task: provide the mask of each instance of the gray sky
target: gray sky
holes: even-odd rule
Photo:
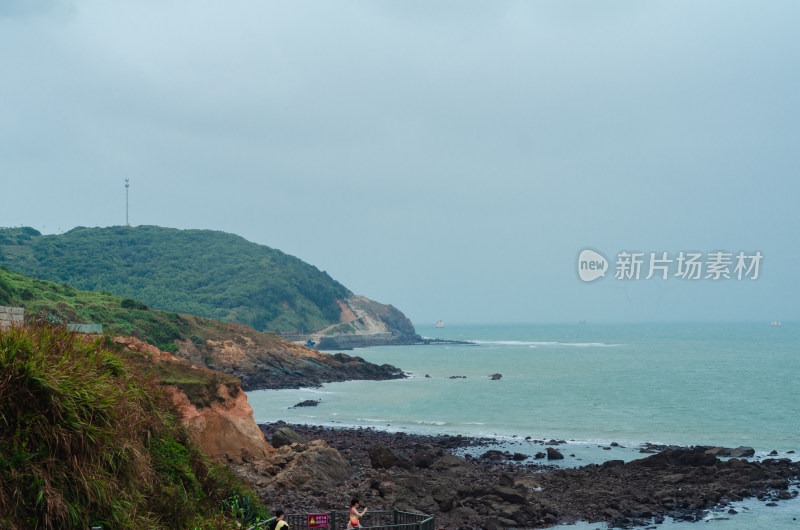
[[[4,196],[0,226],[32,226],[46,233],[125,223],[123,178],[130,178],[130,223],[228,231],[293,254],[321,268],[355,292],[400,308],[415,322],[529,322],[800,319],[795,268],[800,261],[797,213],[800,119],[800,5],[797,1],[525,2],[436,2],[92,1],[6,0],[0,4],[0,176]],[[760,251],[764,256],[757,281],[615,280],[612,275],[588,284],[577,278],[577,254],[585,247],[597,248],[613,263],[619,251]]]

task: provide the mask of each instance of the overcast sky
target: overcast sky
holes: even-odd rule
[[[415,322],[532,322],[799,319],[797,268],[800,263],[798,212],[800,137],[800,2],[671,1],[649,2],[354,1],[324,2],[90,1],[0,1],[0,175],[3,196],[0,226],[30,226],[52,234],[76,227],[125,224],[124,178],[130,178],[130,224],[223,230],[292,254],[326,271],[356,293],[399,307]],[[652,279],[626,280],[613,278],[618,252],[678,252],[762,252],[758,280],[680,280],[674,262],[668,280]],[[602,252],[612,269],[604,278],[585,284],[577,275],[577,254],[587,246]]]

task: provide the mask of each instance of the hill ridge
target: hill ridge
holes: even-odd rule
[[[340,303],[353,295],[347,288],[316,267],[277,249],[251,242],[238,235],[216,230],[198,229],[181,229],[144,225],[134,227],[116,226],[100,228],[76,227],[61,235],[43,235],[33,228],[0,229],[0,264],[28,276],[71,285],[81,290],[104,291],[135,299],[155,308],[244,324],[261,331],[286,332],[290,331],[309,332],[339,323],[341,312]]]

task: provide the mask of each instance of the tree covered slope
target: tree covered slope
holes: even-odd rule
[[[263,331],[309,331],[339,323],[341,308],[336,301],[345,299],[353,293],[325,273],[299,259],[272,248],[250,242],[236,235],[211,230],[182,230],[152,226],[126,227],[118,226],[103,228],[76,228],[60,235],[43,235],[31,228],[0,229],[0,265],[31,277],[67,284],[83,290],[106,292],[140,301],[151,307],[244,324]]]

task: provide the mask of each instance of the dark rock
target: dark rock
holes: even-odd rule
[[[712,447],[706,448],[705,453],[714,456],[725,457],[730,456],[731,448],[719,447]]]
[[[777,450],[772,450],[769,454],[769,456],[774,456],[778,455],[778,454]]]
[[[755,450],[750,447],[741,446],[731,450],[729,456],[733,458],[738,458],[751,457],[755,455]]]
[[[511,452],[493,449],[493,441],[461,437],[408,435],[365,429],[334,429],[310,426],[292,426],[307,439],[323,439],[339,450],[349,463],[351,472],[344,480],[315,485],[313,461],[307,461],[308,477],[297,472],[288,476],[286,471],[311,451],[311,447],[294,446],[280,450],[275,459],[264,465],[267,486],[258,488],[260,497],[295,511],[339,508],[343,498],[357,494],[371,511],[397,509],[430,513],[436,516],[436,527],[449,530],[460,528],[487,528],[491,520],[495,528],[537,528],[569,520],[604,521],[610,527],[631,527],[657,524],[670,514],[678,520],[700,521],[708,509],[731,509],[730,503],[757,496],[767,502],[778,502],[795,491],[788,488],[800,479],[800,464],[775,457],[758,462],[739,459],[720,460],[705,452],[711,447],[683,448],[644,445],[643,449],[663,451],[631,462],[610,461],[602,465],[587,465],[580,468],[560,468],[553,465],[515,463]],[[433,464],[427,466],[372,468],[369,449],[377,445],[390,449],[401,463],[410,454],[412,462],[423,462],[433,455]],[[296,489],[276,488],[268,477],[276,473]],[[469,449],[466,459],[447,452]],[[262,426],[268,438],[274,428]],[[471,457],[483,453],[487,458]],[[547,457],[543,451],[537,457]]]
[[[542,459],[546,457],[547,456],[546,453],[542,452],[537,452],[534,457],[536,459]]]
[[[278,448],[295,443],[303,444],[307,444],[308,441],[289,427],[282,427],[275,432],[272,437],[271,443],[273,447]]]
[[[305,400],[293,406],[292,408],[305,407],[314,407],[318,405],[321,401],[319,400]]]
[[[507,473],[503,473],[499,478],[497,483],[501,486],[508,487],[512,487],[514,484],[514,480],[512,476]]]
[[[548,446],[547,451],[547,456],[548,460],[559,460],[564,458],[563,454],[559,451],[558,450]]]
[[[382,445],[378,444],[371,447],[368,451],[368,453],[371,466],[376,469],[396,467],[403,467],[406,463],[392,450]]]
[[[502,374],[496,373],[494,375],[493,373],[490,377],[491,380],[498,380],[502,378]]]
[[[482,459],[497,461],[504,459],[505,455],[504,453],[498,450],[490,450],[483,453],[480,457]]]
[[[487,491],[487,496],[495,496],[506,502],[513,504],[526,504],[526,497],[518,489],[501,486],[495,486]]]
[[[429,468],[433,463],[436,457],[442,454],[442,449],[440,448],[435,449],[421,449],[416,451],[412,456],[411,462],[413,466],[420,468]]]

